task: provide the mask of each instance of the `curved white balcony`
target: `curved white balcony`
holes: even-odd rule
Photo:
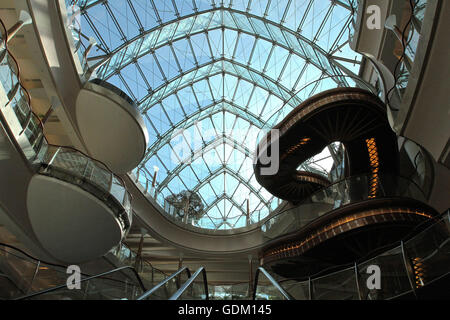
[[[73,149],[49,145],[43,143],[39,150],[37,162],[37,173],[32,178],[29,184],[27,194],[27,204],[30,221],[36,235],[44,247],[59,260],[69,262],[85,261],[101,256],[122,240],[131,225],[132,215],[130,197],[121,179],[115,175],[99,162],[91,159],[78,151]]]
[[[16,161],[5,159],[1,165],[10,167],[12,171],[3,176],[1,181],[6,185],[10,180],[13,193],[5,192],[1,200],[5,200],[6,194],[13,194],[16,202],[22,199],[27,205],[21,205],[28,214],[29,224],[23,226],[28,234],[35,236],[42,248],[56,260],[69,263],[78,263],[96,258],[105,254],[122,240],[130,228],[132,219],[131,198],[121,178],[117,176],[104,164],[72,148],[49,145],[45,138],[42,122],[33,112],[30,106],[30,98],[26,89],[22,86],[19,66],[14,56],[10,53],[4,40],[6,32],[4,27],[0,34],[0,97],[0,117],[3,131],[8,134],[11,145],[20,155],[20,165]],[[16,184],[28,185],[22,192],[14,193]],[[14,211],[18,216],[23,213]]]
[[[106,164],[115,172],[120,173],[125,173],[135,168],[143,159],[146,149],[148,141],[148,135],[145,123],[137,107],[131,98],[119,89],[109,83],[96,79],[85,83],[78,95],[76,103],[76,117],[78,126],[82,137],[88,150],[93,157],[100,160]]]

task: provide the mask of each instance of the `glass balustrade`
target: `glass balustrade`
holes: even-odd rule
[[[255,279],[255,287],[253,295],[254,300],[292,300],[292,296],[283,289],[280,285],[266,270],[261,267],[259,267],[256,272]]]
[[[279,281],[282,287],[294,298],[298,300],[382,300],[395,298],[410,293],[414,293],[422,287],[432,283],[449,274],[450,270],[450,210],[432,225],[419,233],[387,251],[367,260],[342,267],[342,269],[329,274],[312,276],[308,280],[295,279],[286,279]],[[268,282],[258,282],[257,289],[257,297],[264,299],[284,299]],[[373,281],[374,266],[380,269],[380,277],[378,285]]]
[[[139,296],[144,292],[135,274],[129,270],[125,269],[103,276],[84,281],[80,283],[80,290],[69,290],[66,285],[68,275],[66,266],[51,264],[38,260],[32,257],[16,248],[4,244],[0,244],[0,269],[4,279],[7,277],[14,286],[10,288],[4,288],[0,289],[0,298],[9,299],[19,298],[24,296],[59,286],[61,287],[56,290],[36,296],[35,299],[75,299],[79,300],[92,299],[134,299]],[[81,279],[92,277],[83,273]]]
[[[167,300],[171,298],[182,286],[184,284],[190,279],[191,275],[189,269],[184,267],[173,274],[171,276],[167,277],[161,282],[157,284],[150,290],[144,295],[139,298],[141,300]]]
[[[111,172],[105,165],[98,161],[92,159],[76,149],[51,145],[47,143],[42,143],[36,160],[41,165],[40,174],[49,175],[78,185],[108,203],[111,195],[120,206],[109,205],[122,220],[126,230],[130,227],[132,219],[131,200],[131,196],[127,190],[125,184],[122,179]],[[126,214],[122,215],[121,207]]]
[[[184,210],[185,209],[174,206],[165,199],[164,195],[158,192],[158,188],[151,184],[152,179],[147,171],[142,168],[140,168],[133,171],[135,182],[141,184],[144,194],[150,197],[160,206],[161,210],[167,218],[181,226],[190,230],[200,233],[213,233],[217,231],[214,226],[223,222],[223,219],[209,217],[210,221],[197,218],[189,215],[186,218]],[[245,227],[251,225],[255,228],[279,206],[279,199],[272,199],[268,204],[260,209],[250,212],[250,218],[243,216],[239,216],[234,219],[227,219],[227,223],[229,223],[229,227],[225,229],[232,229],[233,233],[239,233],[240,231],[247,230]]]
[[[126,231],[130,227],[132,219],[131,196],[127,190],[124,181],[109,170],[106,165],[89,157],[83,153],[73,148],[56,146],[47,143],[44,135],[42,122],[32,111],[30,104],[30,98],[28,93],[21,84],[19,67],[15,58],[8,50],[6,44],[0,52],[0,83],[6,96],[7,101],[6,105],[1,107],[7,121],[16,139],[24,135],[27,139],[29,147],[21,145],[23,153],[33,164],[40,168],[40,174],[51,174],[56,177],[77,185],[92,193],[102,200],[106,201],[122,222],[122,226]],[[3,40],[6,33],[2,24],[3,31],[1,33]]]
[[[208,287],[209,296],[211,300],[247,300],[251,299],[251,293],[249,290],[249,282],[242,282],[244,283],[222,284],[209,284]]]
[[[274,239],[299,230],[318,218],[327,214],[332,211],[345,206],[359,202],[370,200],[372,196],[370,191],[372,178],[370,174],[351,177],[333,184],[314,193],[300,204],[294,207],[280,212],[269,219],[260,227],[266,240]],[[425,196],[417,185],[408,179],[399,176],[395,176],[380,174],[379,177],[376,198],[393,197],[409,198],[425,202]]]
[[[168,277],[169,275],[158,269],[152,266],[146,259],[138,257],[135,252],[131,250],[128,246],[123,243],[118,246],[110,251],[120,262],[121,264],[131,266],[135,266],[136,269],[143,282],[150,288],[154,287]]]
[[[70,32],[71,36],[67,39],[73,43],[74,56],[78,56],[80,62],[84,73],[88,68],[88,63],[85,57],[86,48],[89,44],[87,37],[83,37],[81,25],[81,11],[78,5],[78,0],[65,0],[66,16],[65,26]]]
[[[209,300],[209,295],[207,281],[206,272],[204,268],[200,267],[193,275],[189,277],[187,281],[185,281],[182,285],[170,298],[170,300]]]

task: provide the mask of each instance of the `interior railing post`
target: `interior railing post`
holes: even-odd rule
[[[26,293],[27,294],[31,291],[33,284],[34,281],[36,277],[40,267],[40,261],[38,261],[36,267],[31,281]]]
[[[48,163],[48,167],[51,166],[57,156],[57,155],[61,149],[62,148],[57,148],[57,149],[53,155]]]
[[[357,263],[355,261],[354,267],[355,273],[356,287],[357,285],[358,296],[359,300],[362,300],[362,296],[359,280],[359,275]]]

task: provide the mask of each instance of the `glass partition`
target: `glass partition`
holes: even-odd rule
[[[295,280],[286,279],[284,280],[279,281],[280,285],[296,300],[311,300],[311,282],[309,281],[305,281],[299,282]]]
[[[280,212],[265,222],[261,227],[262,232],[265,239],[273,239],[299,230],[316,219],[338,208],[351,204],[372,199],[370,198],[371,175],[361,175],[359,176],[354,176],[338,182],[316,192],[307,199],[297,206]],[[381,174],[379,178],[377,198],[388,197],[399,197],[410,198],[425,202],[425,196],[414,182],[402,177]]]
[[[208,287],[207,282],[206,273],[205,269],[201,266],[187,281],[179,283],[183,283],[179,290],[175,294],[170,297],[171,300],[208,300],[209,298]]]
[[[448,211],[432,225],[406,241],[402,242],[397,246],[383,253],[371,258],[327,275],[319,276],[312,275],[308,280],[298,280],[286,279],[279,282],[282,287],[294,298],[300,300],[328,300],[344,299],[353,300],[389,300],[415,291],[426,285],[431,283],[450,273],[450,212]],[[264,299],[283,299],[277,292],[269,294],[266,292],[272,292],[267,282],[257,282],[257,298]],[[375,276],[376,272],[380,276],[378,281]]]
[[[358,286],[355,272],[355,268],[349,268],[344,270],[321,277],[313,280],[311,285],[312,289],[312,295],[313,299],[318,300],[359,300],[358,293]]]
[[[109,207],[114,211],[126,230],[130,227],[132,219],[131,196],[126,190],[125,182],[109,170],[106,165],[73,148],[56,146],[47,143],[45,138],[43,125],[39,117],[34,114],[30,105],[30,96],[21,84],[19,66],[15,58],[8,50],[5,44],[0,50],[0,83],[6,95],[7,101],[6,106],[1,106],[4,115],[16,139],[25,135],[28,145],[21,144],[22,150],[27,159],[40,169],[40,174],[47,174],[51,172],[59,178],[78,185],[101,199],[108,202]],[[3,40],[6,33],[3,23],[0,19],[2,30],[1,34]],[[113,198],[116,204],[106,200]]]
[[[126,216],[123,217],[126,229],[130,226],[131,208],[130,201],[131,197],[126,190],[126,186],[122,179],[111,172],[105,165],[98,161],[94,160],[77,150],[72,148],[56,146],[45,143],[42,146],[38,161],[42,167],[40,171],[41,174],[47,174],[51,171],[51,175],[79,185],[84,188],[88,188],[94,194],[102,199],[107,199],[110,194],[126,211]],[[86,185],[83,181],[88,182],[95,188],[93,189]]]
[[[260,273],[258,279],[255,296],[254,297],[255,300],[287,300],[287,298],[282,294],[278,288],[274,286],[273,281],[272,283],[265,273]]]
[[[22,297],[56,287],[61,286],[59,289],[43,294],[38,295],[32,299],[62,299],[66,300],[71,299],[133,299],[142,294],[144,289],[140,286],[140,281],[133,272],[128,269],[123,269],[116,272],[81,282],[81,290],[69,290],[66,285],[68,275],[66,266],[51,264],[38,260],[32,257],[18,249],[8,245],[0,244],[0,266],[3,272],[2,283],[7,279],[14,285],[0,291],[6,295],[0,298],[9,299],[13,299]],[[92,277],[82,273],[82,279]]]
[[[143,258],[139,258],[134,251],[132,251],[126,244],[122,243],[120,245],[110,251],[123,265],[135,266],[138,273],[142,280],[148,288],[152,288],[166,279],[169,275],[162,271],[152,266],[150,262]]]
[[[432,226],[409,241],[404,243],[404,248],[408,263],[413,272],[413,282],[415,287],[419,288],[432,282],[448,272],[450,268],[450,240],[449,236],[450,224],[450,214],[440,222]]]
[[[408,272],[405,266],[405,263],[401,247],[397,247],[376,257],[358,265],[358,271],[360,280],[361,299],[366,300],[383,300],[395,297],[401,294],[403,294],[412,290]],[[381,275],[380,285],[380,289],[371,286],[367,283],[372,283],[370,276],[375,272],[373,266],[378,267]]]
[[[213,285],[209,284],[208,287],[209,296],[211,300],[247,300],[251,299],[251,294],[249,291],[249,285],[248,281],[243,283],[223,284],[217,284]]]
[[[143,296],[139,298],[142,300],[167,300],[171,298],[181,287],[184,284],[188,281],[191,276],[188,268],[183,268],[178,271],[170,276],[165,278],[163,281],[155,285],[152,289]]]

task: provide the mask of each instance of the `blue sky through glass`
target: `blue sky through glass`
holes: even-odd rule
[[[205,213],[194,225],[210,229],[228,229],[246,226],[247,203],[254,222],[265,217],[279,202],[258,184],[254,176],[252,162],[258,132],[281,107],[285,115],[308,95],[296,96],[297,91],[314,81],[324,79],[309,95],[336,85],[333,75],[349,73],[354,76],[358,74],[361,57],[350,49],[348,42],[348,27],[351,16],[348,1],[314,0],[251,1],[247,0],[222,1],[212,0],[110,0],[104,1],[81,0],[77,3],[82,9],[82,32],[86,39],[93,36],[99,44],[90,56],[107,54],[111,57],[97,72],[98,77],[105,79],[120,88],[138,103],[144,117],[150,138],[146,157],[139,167],[151,180],[155,166],[159,168],[156,185],[160,199],[187,190],[198,193],[206,209]],[[331,158],[327,149],[316,160],[320,162],[315,166],[329,170]],[[188,152],[181,156],[176,151],[182,144]]]

